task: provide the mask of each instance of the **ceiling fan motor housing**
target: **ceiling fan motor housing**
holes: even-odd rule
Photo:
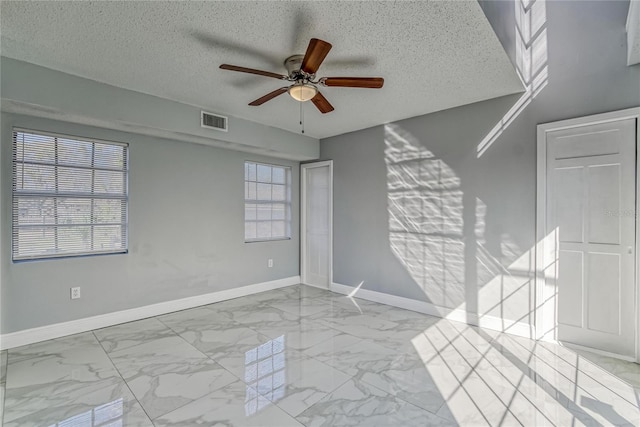
[[[287,70],[288,75],[290,79],[295,80],[312,80],[315,75],[304,73],[301,69],[302,62],[305,55],[293,55],[284,60],[284,65]]]

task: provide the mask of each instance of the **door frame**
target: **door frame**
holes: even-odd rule
[[[328,160],[324,161],[317,161],[305,163],[301,163],[300,167],[301,183],[300,190],[301,194],[300,201],[301,199],[300,213],[301,211],[300,232],[300,269],[301,283],[311,286],[315,286],[307,283],[306,271],[307,253],[306,255],[307,231],[307,170],[322,167],[329,167],[329,242],[328,246],[329,250],[328,258],[329,266],[329,282],[327,285],[327,290],[331,290],[333,283],[333,160]]]
[[[535,338],[549,341],[557,341],[557,315],[556,290],[552,291],[552,296],[545,300],[545,289],[547,285],[544,273],[544,264],[547,197],[546,185],[547,171],[547,133],[560,130],[564,130],[594,124],[600,124],[629,119],[636,119],[636,221],[635,244],[635,310],[636,330],[635,357],[630,360],[640,363],[640,261],[640,224],[638,224],[638,215],[640,211],[640,199],[638,191],[640,187],[640,174],[638,170],[640,163],[640,107],[627,109],[537,125],[537,166],[536,213],[535,278]],[[600,351],[603,354],[629,360],[627,357]]]

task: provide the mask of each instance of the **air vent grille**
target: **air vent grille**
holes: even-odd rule
[[[228,131],[228,121],[227,117],[226,117],[203,111],[201,113],[201,126],[205,128],[215,129],[222,131]]]

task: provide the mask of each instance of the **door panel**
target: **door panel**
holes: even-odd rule
[[[620,154],[620,140],[614,137],[617,129],[584,130],[584,133],[581,129],[566,131],[559,131],[562,133],[570,133],[569,137],[561,137],[555,141],[555,145],[554,149],[556,153],[555,159],[572,159],[578,157],[597,156],[611,154]],[[603,147],[602,140],[605,139],[609,141],[607,145]]]
[[[561,251],[560,254],[562,261],[559,265],[559,275],[562,279],[563,293],[563,298],[559,298],[558,317],[560,323],[577,327],[582,327],[583,309],[582,304],[576,304],[575,301],[581,301],[583,297],[582,285],[583,281],[583,252],[579,251]]]
[[[593,243],[619,245],[620,241],[621,225],[619,216],[611,213],[607,214],[610,207],[618,207],[621,200],[620,187],[620,164],[611,165],[593,166],[589,167],[589,192],[588,196],[589,202],[589,242]]]
[[[590,253],[588,266],[589,270],[588,274],[589,280],[587,284],[588,304],[587,328],[591,330],[603,332],[614,335],[620,335],[620,314],[621,310],[620,297],[620,284],[621,262],[619,254],[612,254]]]
[[[302,165],[303,183],[303,201],[304,205],[302,259],[302,278],[304,283],[329,289],[331,281],[331,225],[332,221],[331,214],[332,199],[331,178],[331,164],[326,162],[321,162]]]
[[[583,233],[584,228],[583,221],[583,214],[584,210],[582,193],[575,190],[582,188],[584,184],[584,171],[582,167],[574,167],[570,168],[560,168],[556,170],[557,183],[556,187],[557,197],[556,221],[562,232],[562,237],[565,242],[582,242],[584,238]]]
[[[554,256],[557,263],[557,298],[558,340],[628,356],[634,357],[636,328],[635,321],[635,183],[636,175],[635,118],[594,125],[588,125],[547,133],[547,234],[556,231],[557,239]]]

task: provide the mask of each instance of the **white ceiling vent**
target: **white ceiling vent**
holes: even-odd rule
[[[228,118],[226,117],[203,111],[201,111],[201,127],[223,131],[228,131]]]

